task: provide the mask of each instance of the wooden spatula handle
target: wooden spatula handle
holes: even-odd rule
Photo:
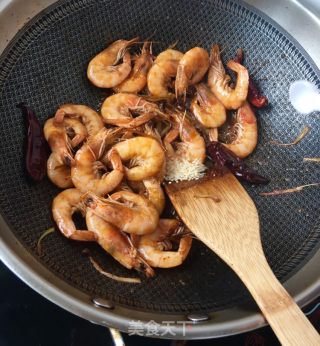
[[[245,190],[231,173],[190,186],[178,184],[167,184],[166,190],[177,212],[188,228],[205,244],[219,256],[237,273],[251,293],[282,344],[286,346],[320,346],[320,336],[290,296],[275,277],[266,260],[262,248],[259,227],[259,219],[257,210],[252,200]]]
[[[266,318],[282,345],[313,346],[320,346],[320,337],[318,333],[285,289],[276,278],[264,257],[259,257],[252,256],[252,263],[248,263],[240,268],[234,268],[250,292]]]

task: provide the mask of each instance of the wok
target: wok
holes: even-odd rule
[[[244,3],[232,0],[202,1],[122,1],[76,0],[56,2],[30,21],[14,38],[0,57],[0,111],[2,120],[0,124],[1,258],[13,271],[36,290],[65,309],[94,322],[127,331],[132,327],[132,321],[141,321],[140,327],[147,330],[151,320],[158,324],[158,337],[177,338],[205,338],[233,334],[263,325],[264,321],[247,291],[234,273],[202,244],[195,241],[188,259],[181,267],[157,271],[157,277],[143,280],[141,285],[129,285],[113,281],[101,276],[81,253],[83,249],[89,247],[94,257],[107,270],[122,277],[135,275],[119,265],[96,245],[79,243],[65,239],[57,232],[47,237],[43,243],[43,255],[39,256],[36,249],[37,241],[44,230],[54,225],[50,209],[52,198],[60,191],[47,180],[37,184],[30,183],[24,172],[24,123],[16,104],[24,100],[32,107],[42,122],[53,115],[58,105],[65,103],[83,103],[97,109],[108,92],[91,86],[85,74],[88,61],[109,43],[119,38],[150,37],[157,42],[154,46],[155,54],[178,40],[177,49],[185,51],[194,46],[199,45],[209,50],[212,43],[218,42],[223,49],[223,57],[225,61],[233,57],[237,48],[243,47],[246,58],[245,62],[253,76],[269,99],[271,105],[257,112],[259,124],[259,143],[257,149],[247,162],[260,173],[271,178],[271,183],[266,187],[245,186],[256,204],[260,214],[263,245],[270,265],[281,282],[286,282],[310,261],[319,249],[320,239],[320,224],[319,211],[320,189],[310,188],[297,193],[273,197],[260,197],[259,192],[319,182],[319,169],[317,165],[304,163],[303,158],[319,156],[319,113],[307,117],[297,114],[288,102],[287,92],[291,82],[298,79],[307,79],[320,86],[319,69],[298,42],[268,17]],[[302,287],[303,275],[292,284],[292,290],[305,304],[319,293],[318,271],[312,267],[306,275],[311,275],[315,284],[296,292],[295,287]],[[286,148],[271,144],[270,140],[292,141],[306,125],[312,130],[298,145]],[[171,333],[166,333],[168,324],[163,321],[170,321]]]

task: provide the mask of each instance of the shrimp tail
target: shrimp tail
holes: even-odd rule
[[[66,112],[64,110],[60,109],[58,109],[55,114],[54,119],[54,123],[59,124],[60,124],[63,122],[65,115],[66,117]]]
[[[185,103],[186,97],[186,92],[188,85],[188,78],[184,70],[184,66],[178,65],[177,73],[176,77],[175,86],[175,92],[178,103],[178,104],[182,105]]]
[[[108,153],[107,155],[112,165],[114,170],[117,170],[121,172],[124,172],[124,167],[123,167],[121,159],[116,149],[112,148]]]

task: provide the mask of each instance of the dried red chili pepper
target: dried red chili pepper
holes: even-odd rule
[[[241,64],[243,63],[244,56],[242,48],[238,48],[236,52],[236,56],[233,60],[238,63]]]
[[[268,105],[268,101],[267,97],[262,94],[261,93],[256,86],[250,76],[249,78],[248,98],[248,100],[251,104],[257,108],[262,108]]]
[[[42,180],[46,174],[46,166],[48,154],[47,145],[44,137],[42,128],[39,121],[34,113],[31,108],[24,104],[25,103],[21,103],[16,106],[21,109],[26,121],[27,127],[27,136],[26,155],[25,159],[26,169],[29,175],[33,180],[38,182]]]
[[[266,178],[260,175],[246,165],[243,160],[238,157],[230,150],[222,144],[213,140],[207,147],[207,151],[209,155],[216,164],[219,170],[223,167],[227,167],[235,176],[243,180],[253,184],[265,184],[269,183],[269,179]]]
[[[264,107],[268,105],[268,101],[267,97],[262,94],[257,87],[253,81],[251,76],[249,74],[249,79],[248,96],[247,98],[250,103],[254,106],[258,108],[260,108]],[[238,48],[236,54],[236,58],[235,56],[234,61],[238,62],[239,64],[243,64],[243,60],[244,56],[242,48]]]

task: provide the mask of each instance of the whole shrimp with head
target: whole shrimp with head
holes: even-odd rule
[[[96,241],[96,236],[94,232],[86,230],[78,230],[75,225],[72,219],[72,215],[76,212],[80,212],[84,215],[85,211],[85,207],[81,199],[83,194],[78,190],[74,188],[70,188],[72,189],[67,189],[61,192],[54,198],[52,206],[52,211],[54,220],[62,234],[66,237],[71,239],[83,241]]]
[[[98,113],[89,107],[85,105],[67,104],[63,104],[65,105],[60,106],[56,113],[54,118],[55,124],[62,124],[66,116],[72,118],[80,120],[85,127],[89,136],[92,136],[98,133],[104,126],[102,118]]]
[[[127,78],[131,71],[131,57],[128,51],[128,47],[129,47],[138,41],[137,37],[130,40],[118,40],[114,42],[109,46],[93,58],[89,63],[87,71],[87,77],[92,83],[98,87],[103,88],[112,88],[118,85],[122,82]],[[120,64],[119,62],[122,60]]]
[[[177,251],[168,251],[171,246],[170,238],[172,238],[175,232],[180,225],[178,221],[174,219],[160,219],[157,229],[153,233],[141,236],[140,239],[136,240],[138,250],[140,253],[150,266],[162,268],[172,268],[181,265],[187,256],[192,244],[192,238],[190,235],[186,235],[179,237],[179,247]]]
[[[179,103],[185,103],[186,99],[186,94],[188,86],[195,84],[201,81],[208,69],[209,65],[209,56],[206,50],[202,48],[198,47],[194,47],[185,53],[179,62],[177,70],[176,80],[175,85],[175,89],[176,97]]]
[[[163,141],[166,149],[167,162],[166,177],[165,179],[170,181],[189,180],[197,179],[203,176],[206,167],[204,163],[206,153],[205,142],[203,138],[191,123],[186,114],[178,111],[174,111],[169,114],[175,120],[172,129],[168,132]],[[172,144],[179,136],[181,142],[175,144],[176,150]]]
[[[231,78],[226,73],[220,57],[220,51],[218,45],[213,45],[211,51],[210,60],[210,64],[208,76],[208,84],[211,90],[214,94],[221,102],[227,109],[237,109],[243,105],[246,100],[248,92],[249,81],[249,77],[248,70],[242,65],[232,60],[227,63],[227,66],[232,70],[237,73],[237,79],[236,83],[235,88],[231,88],[230,84]]]
[[[131,72],[127,78],[121,83],[114,88],[115,92],[137,93],[144,89],[147,83],[147,75],[153,63],[153,59],[151,46],[151,42],[145,42],[142,48],[140,56],[137,56],[135,60],[134,66]]]
[[[157,55],[159,56],[154,60],[154,64],[151,68],[148,74],[147,81],[148,89],[151,95],[157,98],[168,99],[174,99],[175,95],[169,90],[171,85],[172,79],[176,77],[179,62],[183,56],[183,53],[173,49],[169,49]]]
[[[70,140],[71,145],[72,149],[78,146],[88,137],[88,133],[87,129],[83,123],[78,119],[75,118],[65,117],[63,122],[67,134]]]
[[[115,144],[113,148],[119,155],[122,161],[129,162],[129,167],[125,167],[125,173],[128,180],[139,181],[153,177],[159,173],[163,169],[165,158],[164,150],[161,145],[156,139],[148,137],[143,137],[139,136],[125,140]]]
[[[107,97],[103,103],[101,108],[101,112],[104,122],[109,125],[121,126],[122,127],[131,128],[140,126],[145,123],[157,116],[163,117],[165,116],[160,110],[157,104],[147,101],[142,97],[132,93],[119,93]],[[133,118],[133,114],[137,114],[139,115]]]
[[[222,143],[239,157],[244,158],[251,154],[257,145],[258,137],[257,119],[251,107],[248,102],[245,102],[244,105],[239,108],[236,114],[234,126],[227,132],[230,132],[229,137],[231,137],[228,143]]]
[[[75,164],[71,171],[71,176],[73,184],[81,191],[84,192],[90,191],[98,195],[104,195],[115,189],[121,182],[124,176],[124,172],[121,160],[116,150],[112,149],[108,152],[107,156],[105,156],[105,152],[108,146],[114,142],[118,129],[109,129],[103,128],[95,135],[89,138],[89,139],[77,152],[75,156]],[[111,163],[112,169],[110,172],[105,164],[106,163]]]
[[[52,152],[55,156],[55,161],[59,161],[62,164],[69,166],[74,165],[74,160],[72,151],[71,142],[68,136],[65,128],[63,123],[57,124],[55,123],[54,118],[51,118],[46,121],[43,129],[45,138],[49,145]]]
[[[129,191],[122,190],[114,193],[109,197],[107,199],[99,197],[93,194],[89,193],[83,196],[84,204],[93,211],[93,213],[125,232],[140,235],[151,233],[156,229],[159,219],[159,214],[155,206],[147,198]]]
[[[202,83],[200,83],[195,86],[197,92],[191,102],[190,109],[196,118],[201,124],[207,128],[216,128],[222,125],[226,120],[226,110],[222,103],[219,101],[206,85]]]
[[[148,277],[154,276],[154,272],[147,262],[142,257],[132,243],[128,235],[123,232],[100,217],[96,215],[92,209],[88,209],[86,212],[86,223],[89,231],[95,234],[97,243],[116,260],[129,270],[133,268],[144,273]]]
[[[70,188],[74,186],[71,177],[71,168],[64,163],[59,157],[56,153],[51,153],[47,161],[47,175],[48,177],[51,181],[53,183],[57,186],[64,189],[66,188]]]
[[[60,155],[56,150],[52,152],[47,161],[47,174],[49,179],[57,186],[61,188],[69,188],[74,186],[72,182],[71,175],[71,170],[69,160],[64,160],[62,155]],[[63,145],[67,147],[67,151],[73,149],[81,144],[88,136],[86,127],[82,124],[80,120],[74,118],[64,117],[63,124],[59,125],[58,126],[53,122],[51,123],[53,128],[59,128],[59,132],[62,131],[62,125],[63,125],[66,134],[60,133],[60,135]]]

